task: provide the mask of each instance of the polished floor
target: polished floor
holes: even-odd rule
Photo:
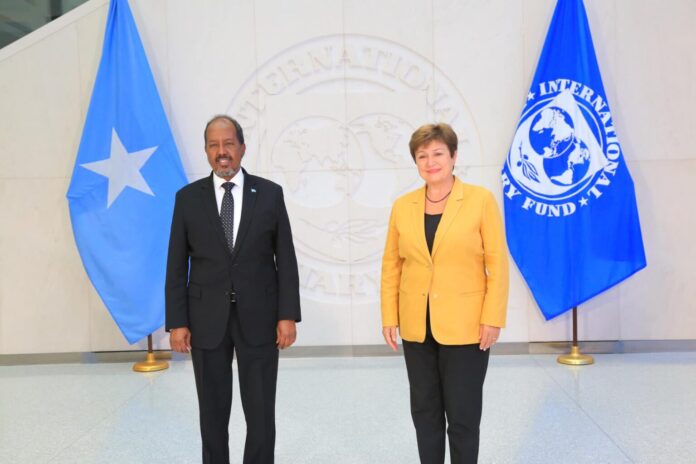
[[[481,427],[480,463],[696,463],[696,352],[665,353],[596,355],[594,366],[572,367],[558,365],[552,355],[492,355],[484,396],[484,415]],[[195,391],[191,361],[173,361],[169,370],[150,374],[134,374],[129,363],[61,364],[0,367],[0,464],[124,463],[169,464],[200,462]],[[277,463],[349,464],[418,463],[417,452],[408,407],[408,389],[404,363],[401,357],[281,358],[277,408]],[[230,431],[231,462],[240,462],[244,436],[243,416],[236,389]]]

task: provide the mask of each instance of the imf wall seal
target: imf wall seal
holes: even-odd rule
[[[569,79],[558,79],[539,83],[536,92],[529,92],[526,106],[515,134],[502,176],[505,197],[519,201],[517,205],[531,214],[550,217],[562,217],[574,214],[577,210],[599,200],[605,190],[611,188],[612,179],[621,160],[621,149],[613,126],[613,122],[606,100],[592,88]]]
[[[326,303],[347,304],[371,303],[379,300],[380,264],[391,204],[400,195],[422,185],[408,150],[408,141],[415,128],[428,121],[449,122],[461,136],[460,159],[472,164],[481,163],[478,135],[466,104],[456,88],[430,61],[397,43],[362,35],[337,35],[316,38],[289,47],[259,67],[236,94],[228,111],[236,116],[244,128],[250,155],[244,162],[250,169],[283,185],[292,224],[300,271],[302,297]]]

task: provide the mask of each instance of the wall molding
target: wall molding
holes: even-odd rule
[[[83,364],[136,362],[144,360],[146,351],[135,351],[52,353],[15,354],[0,355],[0,366],[34,365],[39,364]],[[696,351],[696,340],[689,339],[685,340],[635,340],[613,341],[594,341],[580,342],[581,351],[585,354],[616,354]],[[401,351],[395,353],[385,345],[335,345],[333,346],[300,346],[281,351],[280,358],[367,357],[401,356]],[[491,351],[491,355],[557,355],[569,352],[571,342],[560,341],[556,342],[514,342],[497,344]],[[155,350],[156,358],[176,362],[189,360],[190,356],[172,352],[168,350]]]

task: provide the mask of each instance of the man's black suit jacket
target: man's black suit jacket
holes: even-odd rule
[[[277,320],[301,320],[298,270],[289,221],[281,187],[271,181],[245,173],[241,219],[233,252],[229,252],[216,201],[212,175],[189,184],[177,193],[170,235],[165,291],[166,307],[166,330],[187,326],[191,332],[191,345],[196,348],[213,349],[220,343],[225,333],[230,309],[230,293],[235,292],[236,308],[245,341],[253,346],[275,342]]]

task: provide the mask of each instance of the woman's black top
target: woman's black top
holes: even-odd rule
[[[429,252],[432,254],[432,249],[437,228],[441,219],[442,214],[435,214],[433,215],[429,214],[425,214],[425,232],[426,240]]]

